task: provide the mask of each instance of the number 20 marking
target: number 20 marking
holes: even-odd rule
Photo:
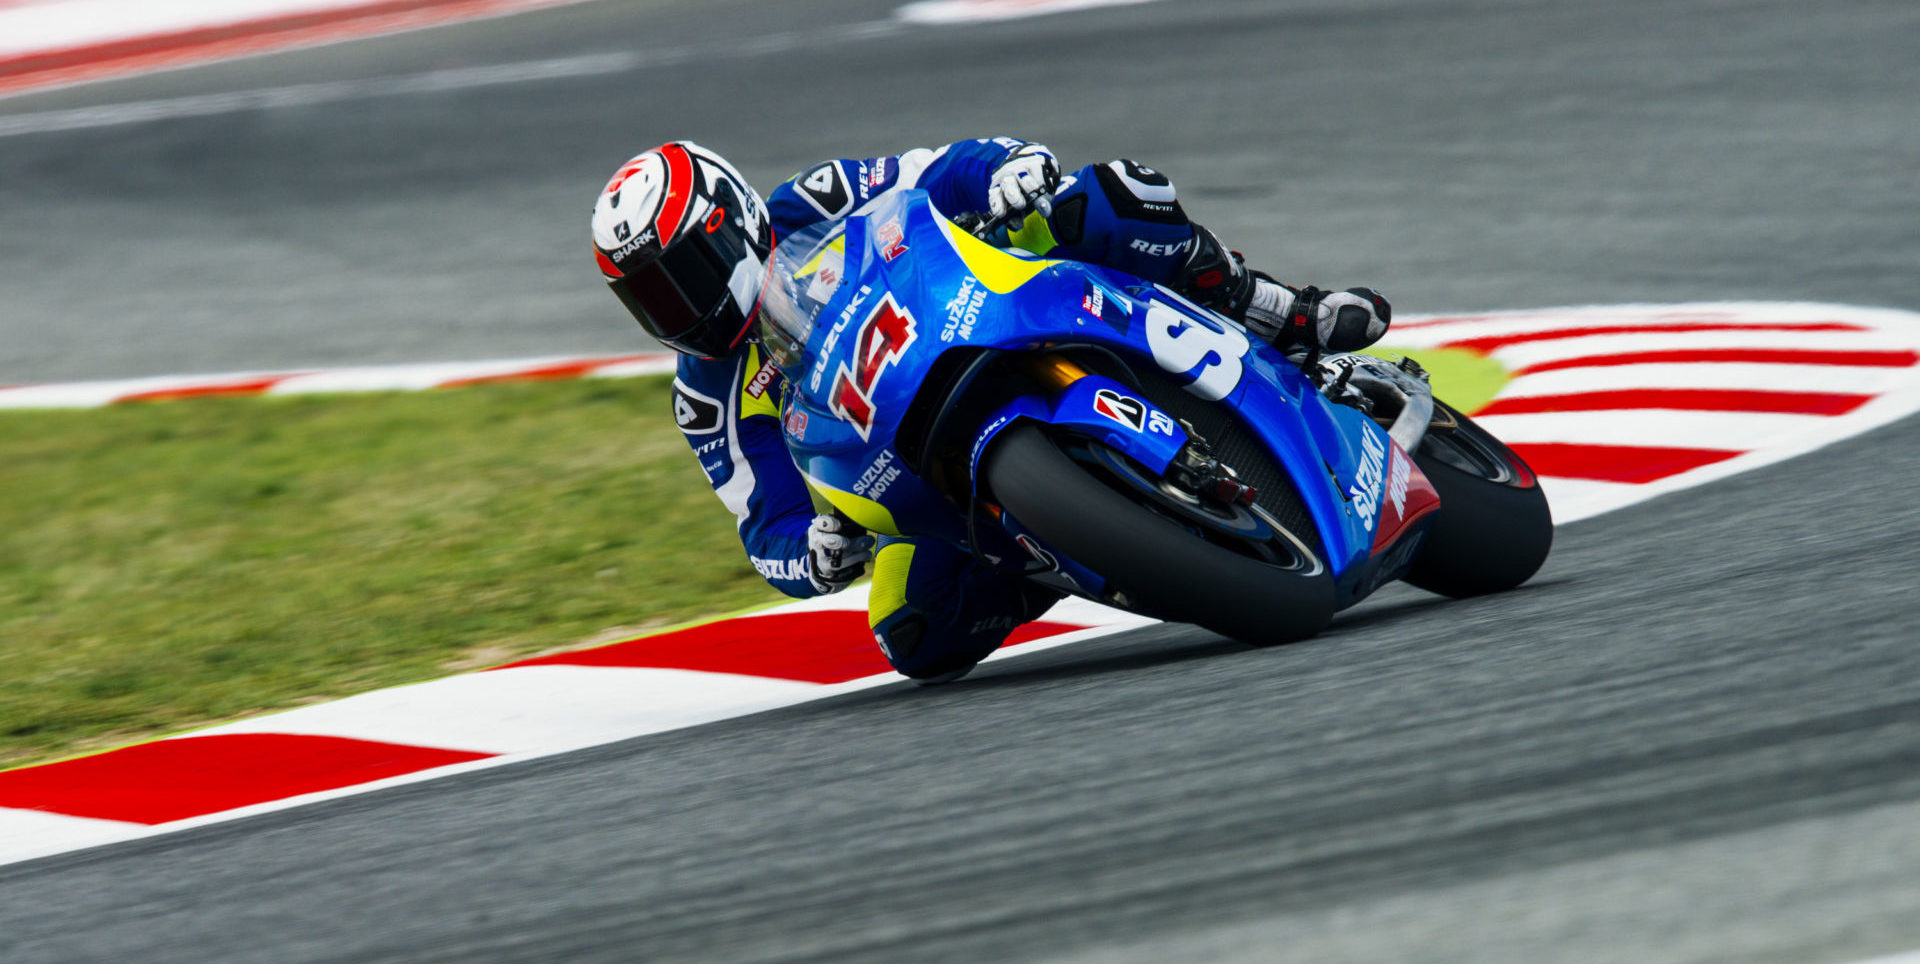
[[[1197,365],[1204,366],[1187,389],[1202,398],[1216,400],[1223,398],[1237,387],[1243,375],[1242,356],[1251,348],[1246,336],[1233,328],[1218,330],[1159,303],[1148,305],[1145,324],[1149,346],[1157,363],[1165,370],[1176,375],[1188,373]]]

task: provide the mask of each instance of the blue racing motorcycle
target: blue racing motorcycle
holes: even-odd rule
[[[1467,418],[1435,399],[1419,366],[1343,356],[1334,365],[1298,364],[1238,325],[1160,286],[1102,266],[1036,257],[986,242],[1006,224],[979,224],[973,232],[939,214],[923,191],[902,191],[856,217],[795,232],[774,250],[761,307],[762,341],[790,383],[782,413],[786,441],[810,487],[846,517],[876,533],[950,541],[992,566],[1070,593],[1156,618],[1188,622],[1258,645],[1301,639],[1394,578],[1455,597],[1509,589],[1527,580],[1546,558],[1553,532],[1547,502],[1525,461]]]

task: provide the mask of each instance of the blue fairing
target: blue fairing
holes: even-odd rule
[[[1230,322],[1164,289],[1111,269],[1079,262],[1038,260],[994,249],[958,231],[934,209],[923,191],[904,191],[844,223],[844,250],[827,255],[832,284],[805,272],[839,229],[791,239],[776,257],[776,277],[784,266],[799,275],[786,289],[818,297],[812,305],[798,295],[782,304],[781,317],[795,320],[790,333],[805,349],[784,364],[791,384],[785,428],[797,466],[840,506],[858,505],[867,525],[906,535],[929,536],[988,549],[987,539],[952,500],[905,468],[894,446],[895,431],[939,355],[962,345],[1015,351],[1050,344],[1100,345],[1145,371],[1158,367],[1199,397],[1230,406],[1282,464],[1317,527],[1343,601],[1351,602],[1378,584],[1375,511],[1381,502],[1381,457],[1389,446],[1384,430],[1355,409],[1330,404],[1285,356]],[[1157,473],[1187,437],[1172,419],[1118,383],[1090,377],[1055,399],[1016,399],[980,429],[976,455],[991,435],[1020,417],[1064,425],[1107,442]],[[1121,421],[1110,417],[1115,400],[1095,398],[1102,391],[1123,396]],[[993,535],[1005,546],[1005,526]]]

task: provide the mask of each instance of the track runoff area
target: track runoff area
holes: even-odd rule
[[[625,740],[900,682],[873,644],[866,623],[864,586],[848,592],[624,641],[241,721],[85,757],[0,773],[0,864],[145,837],[323,800]],[[1572,522],[1799,455],[1920,411],[1920,313],[1819,304],[1712,303],[1575,308],[1405,319],[1392,330],[1393,344],[1409,350],[1466,352],[1499,364],[1507,380],[1474,417],[1520,452],[1540,474],[1559,523]],[[83,407],[196,396],[438,388],[509,379],[628,376],[669,371],[672,359],[654,355],[177,377],[0,389],[0,408]],[[1017,632],[994,660],[1076,643],[1149,624],[1149,620],[1082,600],[1068,600]]]

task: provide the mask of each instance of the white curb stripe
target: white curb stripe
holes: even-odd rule
[[[1601,391],[1616,391],[1655,388],[1694,389],[1727,389],[1872,395],[1896,389],[1914,380],[1912,370],[1891,368],[1732,363],[1655,363],[1558,370],[1517,377],[1499,391],[1500,399]]]
[[[1782,439],[1826,433],[1832,419],[1826,416],[1727,412],[1706,412],[1651,409],[1475,416],[1473,420],[1508,444],[1555,443],[1576,440],[1582,444],[1674,448],[1711,449],[1744,452],[1779,443]]]
[[[679,669],[537,665],[487,671],[387,689],[200,730],[181,738],[250,733],[326,736],[520,756],[556,753],[798,704],[845,691],[901,681],[890,673],[835,685]],[[1017,656],[1154,623],[1149,619],[1076,598],[1059,603],[1044,618],[1093,628],[1003,649],[991,658]],[[755,615],[827,611],[865,612],[868,587],[859,586],[837,595],[772,607]]]
[[[1600,335],[1518,344],[1500,348],[1493,354],[1513,371],[1544,363],[1591,356],[1688,349],[1737,349],[1882,350],[1909,347],[1914,342],[1895,333],[1879,331],[1849,332],[1791,332],[1757,330]],[[1395,338],[1397,343],[1414,344]]]
[[[830,685],[690,671],[553,665],[520,667],[392,689],[214,728],[176,739],[239,733],[305,734],[504,754],[484,760],[178,821],[155,828],[0,808],[0,863],[115,840],[212,823],[750,713],[899,681],[889,673]],[[1751,449],[1723,462],[1640,485],[1544,477],[1557,523],[1570,522],[1788,458],[1920,411],[1920,366],[1874,370],[1821,366],[1812,377],[1794,366],[1702,363],[1579,368],[1539,373],[1511,383],[1500,399],[1656,386],[1741,388],[1826,387],[1821,377],[1839,378],[1850,392],[1882,394],[1849,414],[1834,417],[1764,413],[1627,410],[1483,416],[1489,428],[1512,442]],[[1411,324],[1399,344],[1441,344],[1475,334],[1506,333],[1609,323],[1615,327],[1663,319],[1678,324],[1704,319],[1803,322],[1833,318],[1870,326],[1869,332],[1727,332],[1600,336],[1602,343],[1671,346],[1680,338],[1710,349],[1762,335],[1751,347],[1826,347],[1837,342],[1909,350],[1920,345],[1920,315],[1834,306],[1722,305],[1710,306],[1599,308]],[[347,369],[331,372],[242,374],[0,389],[0,407],[50,403],[103,404],[135,394],[253,386],[275,392],[430,388],[471,379],[555,372],[604,377],[671,370],[673,356],[564,358]],[[1047,618],[1094,627],[1000,651],[994,661],[1093,638],[1151,622],[1078,599],[1058,605]],[[864,589],[778,607],[766,613],[864,609]],[[1534,342],[1498,348],[1494,357],[1512,366],[1515,353],[1555,342]]]
[[[100,820],[27,810],[0,808],[0,864],[9,863],[112,843],[147,835],[152,830],[143,825],[118,821]]]
[[[673,372],[677,357],[669,352],[643,355],[593,356],[557,356],[527,359],[353,367],[328,371],[275,371],[210,375],[169,376],[106,381],[0,387],[0,409],[63,408],[99,407],[147,395],[166,393],[216,392],[271,380],[272,384],[260,392],[277,395],[344,392],[428,390],[478,379],[529,377],[554,369],[578,365],[583,376],[624,377]]]
[[[246,733],[272,733],[336,737],[500,754],[553,753],[685,727],[815,699],[825,687],[815,683],[685,670],[551,665],[494,670],[371,692],[331,702],[201,730],[186,738]]]

